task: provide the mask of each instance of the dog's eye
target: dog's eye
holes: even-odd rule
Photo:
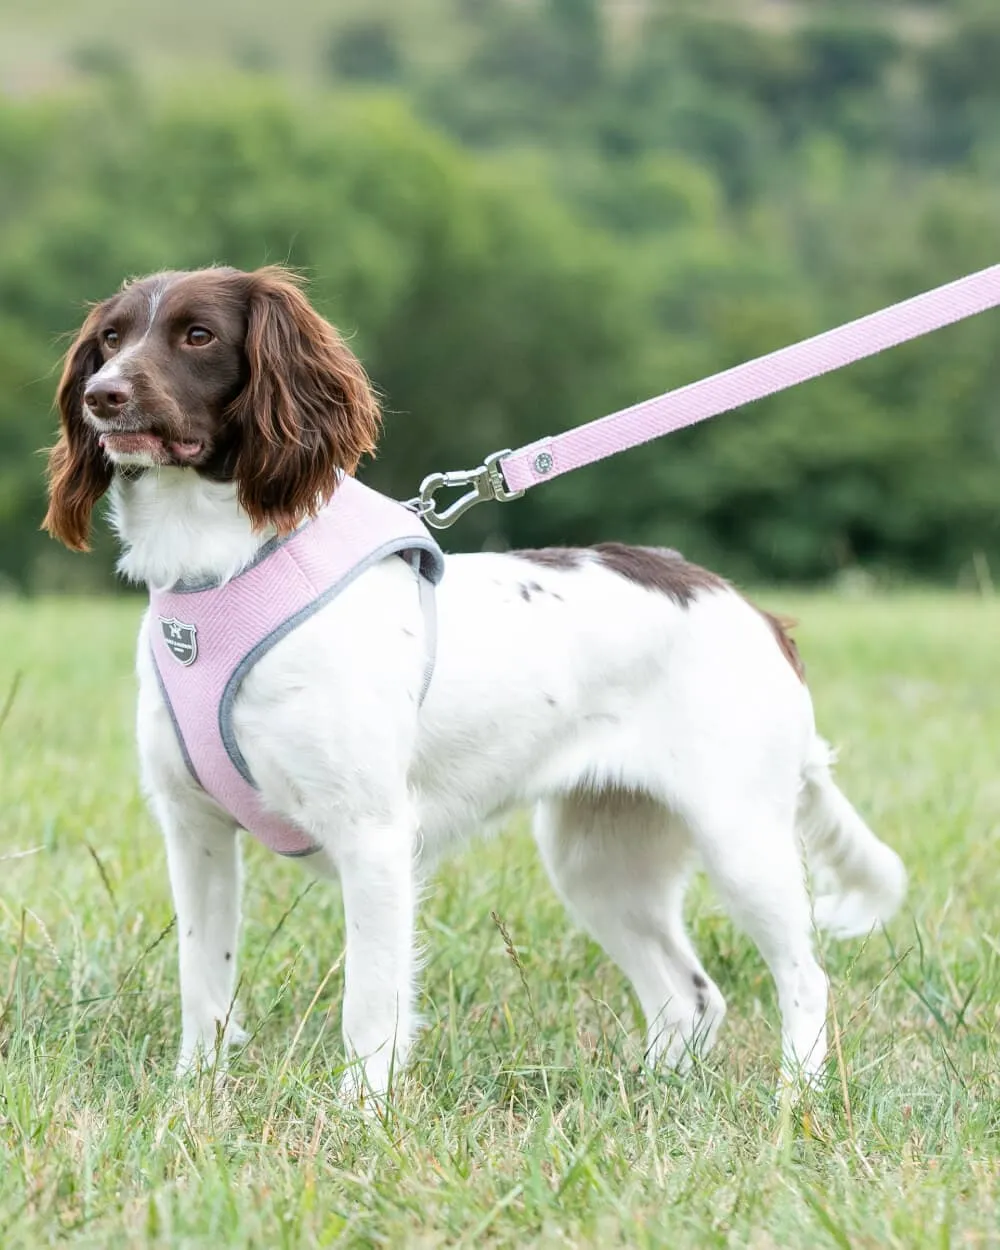
[[[195,347],[202,347],[206,346],[214,340],[215,336],[207,328],[196,325],[190,327],[187,332],[185,340],[187,345]]]
[[[119,335],[117,331],[113,329],[108,329],[103,332],[102,338],[104,345],[111,351],[117,350],[119,343]]]

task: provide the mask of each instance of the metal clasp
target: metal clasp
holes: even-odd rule
[[[507,501],[522,497],[524,490],[510,491],[504,480],[499,463],[510,451],[506,449],[489,455],[481,466],[474,469],[431,474],[422,481],[419,495],[408,502],[422,520],[435,529],[447,528],[472,507],[483,501]],[[437,491],[444,489],[458,489],[465,486],[472,487],[450,505],[439,510],[435,502]]]

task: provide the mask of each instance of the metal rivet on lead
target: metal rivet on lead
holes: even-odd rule
[[[552,470],[554,463],[552,455],[547,452],[540,452],[534,459],[533,466],[536,472],[540,474],[546,474]]]

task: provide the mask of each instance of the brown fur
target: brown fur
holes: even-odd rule
[[[283,270],[267,267],[250,276],[246,349],[250,376],[247,384],[226,415],[243,428],[233,474],[239,488],[239,501],[256,524],[273,523],[281,533],[289,531],[331,494],[337,469],[353,473],[363,455],[374,451],[380,423],[378,406],[364,369],[337,332],[313,310],[295,282]]]
[[[544,567],[571,570],[579,567],[588,558],[632,582],[667,595],[682,607],[687,607],[699,591],[724,588],[726,584],[721,577],[687,561],[677,552],[670,549],[632,546],[608,541],[590,548],[550,548],[520,551],[515,554]]]
[[[193,440],[204,446],[196,459],[184,462],[211,479],[236,481],[241,504],[256,525],[272,524],[280,533],[288,532],[332,495],[338,472],[353,473],[362,455],[374,450],[379,424],[379,408],[363,368],[334,328],[309,306],[295,277],[278,266],[249,273],[224,268],[159,274],[130,283],[91,311],[68,355],[57,395],[62,431],[49,459],[49,507],[43,526],[73,549],[86,549],[93,508],[112,482],[114,467],[100,446],[97,419],[83,404],[87,381],[117,352],[130,348],[122,366],[129,401],[114,412],[115,429],[124,433],[151,432],[163,440],[163,464],[170,464],[169,444]],[[212,332],[211,343],[197,348],[184,344],[184,327],[205,324]],[[112,329],[118,336],[118,344],[110,348],[104,337]]]
[[[57,392],[57,402],[61,417],[61,436],[50,452],[48,467],[49,504],[43,525],[52,535],[74,550],[87,551],[92,510],[111,484],[113,469],[99,445],[97,433],[82,420],[83,392],[86,382],[103,364],[97,336],[102,311],[99,307],[91,310],[67,355]]]
[[[795,626],[796,622],[789,618],[776,616],[752,604],[768,624],[780,649],[801,682],[805,683],[806,679],[805,666],[797,646],[789,632]]]
[[[726,588],[724,579],[710,571],[689,562],[675,550],[663,548],[635,547],[619,543],[602,543],[594,548],[604,566],[635,583],[667,595],[684,608],[701,592]]]

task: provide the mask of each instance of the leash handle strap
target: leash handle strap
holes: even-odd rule
[[[547,436],[501,457],[498,466],[509,492],[521,492],[539,483],[840,368],[1000,304],[1000,268],[997,264],[836,328],[554,436]]]

